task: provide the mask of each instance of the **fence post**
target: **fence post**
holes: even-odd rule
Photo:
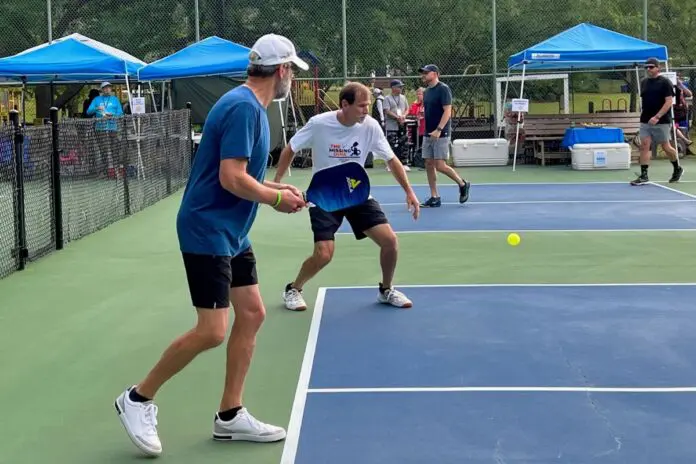
[[[136,119],[137,122],[138,115],[131,114],[126,116],[117,124],[122,124],[122,129],[119,127],[118,134],[118,156],[114,156],[116,163],[116,180],[123,171],[124,212],[125,216],[127,217],[131,215],[130,193],[128,175],[128,133],[127,124],[131,121],[126,121],[129,119]],[[136,144],[140,144],[137,140],[140,136],[139,131],[135,130],[136,140]],[[139,169],[143,169],[143,167],[139,165]],[[136,168],[136,178],[138,171]],[[133,127],[137,127],[135,123]]]
[[[24,180],[24,162],[23,158],[24,152],[23,134],[22,129],[19,124],[19,112],[14,109],[10,111],[10,118],[14,131],[14,154],[16,177],[16,185],[14,199],[14,206],[16,227],[15,240],[15,253],[19,271],[24,270],[28,256],[26,237],[25,197]]]
[[[171,139],[173,131],[172,126],[172,120],[174,117],[171,112],[164,112],[164,111],[158,115],[159,122],[158,123],[162,130],[163,138],[160,143],[163,145],[165,156],[164,165],[165,173],[166,189],[167,195],[170,195],[172,191],[171,175],[171,150],[170,152],[171,144]]]
[[[193,161],[195,154],[192,127],[192,118],[191,114],[192,104],[191,102],[187,102],[186,107],[188,111],[188,135],[190,144],[190,162],[192,166]]]
[[[60,165],[60,155],[62,151],[59,144],[58,107],[50,107],[50,117],[52,133],[52,165],[51,188],[53,199],[53,204],[55,235],[55,244],[56,250],[62,250],[64,246],[63,219],[62,200],[62,191]]]

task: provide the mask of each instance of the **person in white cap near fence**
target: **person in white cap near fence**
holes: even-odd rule
[[[265,308],[259,291],[255,258],[248,235],[256,216],[258,204],[266,204],[283,213],[297,212],[306,205],[301,194],[296,187],[264,180],[269,155],[270,135],[266,109],[274,99],[286,97],[290,90],[294,64],[305,71],[309,66],[296,55],[294,46],[286,37],[270,34],[259,38],[250,51],[247,82],[222,96],[211,109],[204,126],[201,142],[193,164],[177,218],[177,231],[192,304],[197,310],[197,323],[193,328],[175,340],[165,351],[155,366],[141,382],[123,391],[114,402],[118,416],[134,444],[147,455],[161,455],[162,447],[156,426],[157,407],[152,401],[158,390],[202,352],[223,344],[227,334],[230,304],[234,308],[235,316],[228,343],[224,390],[213,424],[213,437],[218,440],[243,440],[257,442],[271,442],[284,439],[287,433],[283,428],[261,422],[251,415],[242,404],[243,386],[255,346],[257,333],[265,319]]]

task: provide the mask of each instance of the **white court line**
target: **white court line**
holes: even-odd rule
[[[629,182],[613,181],[592,181],[588,182],[483,182],[481,183],[471,182],[471,186],[504,186],[509,185],[513,186],[518,185],[536,185],[540,186],[549,185],[582,185],[595,184],[599,185],[606,184],[622,184],[629,185]],[[374,185],[371,187],[396,187],[401,188],[400,184],[387,184],[383,185]],[[429,184],[411,184],[412,187],[429,187]],[[453,184],[449,186],[453,188],[457,186]]]
[[[660,286],[696,286],[696,282],[663,283],[655,282],[648,282],[642,283],[638,282],[622,283],[617,283],[488,283],[456,284],[412,284],[396,285],[400,288],[453,288],[492,287],[615,287]],[[322,309],[326,292],[330,290],[359,289],[375,289],[374,285],[341,286],[323,287],[320,290],[322,301]]]
[[[279,464],[294,464],[297,453],[307,397],[308,393],[315,393],[372,392],[409,391],[409,388],[383,389],[359,389],[354,388],[346,389],[309,389],[309,383],[312,373],[322,315],[327,291],[332,290],[369,288],[374,289],[374,285],[346,287],[321,287],[318,291],[308,337],[294,399],[281,459]],[[398,285],[405,288],[417,287],[547,287],[636,286],[696,286],[696,283],[604,283],[600,284],[457,284],[435,285]],[[544,389],[538,391],[557,391],[561,388],[569,388],[585,392],[602,390],[601,388],[567,387],[510,387],[523,392],[525,388]],[[509,387],[446,387],[432,391],[458,391],[453,389],[467,389],[461,391],[475,391],[480,388],[484,388],[488,391],[496,391],[490,389],[500,389]],[[696,391],[696,387],[680,388],[680,391]],[[416,391],[428,391],[433,389],[417,388]],[[637,389],[624,389],[624,391]],[[658,391],[656,388],[650,391]]]
[[[585,203],[592,204],[597,203],[601,204],[612,203],[673,203],[690,202],[692,203],[696,201],[696,196],[693,196],[689,199],[684,199],[634,200],[541,200],[519,201],[470,201],[465,204],[461,204],[458,202],[443,202],[442,205],[460,205],[464,207],[471,204],[489,205],[502,204],[500,205],[513,204],[556,204],[579,203]],[[381,206],[405,206],[405,202],[399,202],[397,203],[380,203]]]
[[[382,388],[327,388],[309,389],[307,393],[316,394],[347,394],[370,393],[440,393],[463,392],[542,392],[546,393],[555,392],[630,393],[696,393],[696,387],[523,387],[518,387],[404,387]]]
[[[314,358],[326,293],[326,288],[319,288],[313,315],[310,326],[307,342],[297,386],[286,437],[280,464],[294,464],[298,447],[307,394]]]
[[[361,389],[357,388],[343,389],[308,389],[312,371],[321,321],[327,291],[333,289],[351,289],[374,288],[374,284],[370,286],[326,287],[319,288],[302,363],[280,464],[294,464],[297,452],[307,397],[309,393],[346,393],[373,392],[436,391],[475,391],[479,389],[486,389],[480,391],[507,391],[499,389],[513,388],[517,391],[560,391],[565,388],[570,391],[595,392],[609,390],[613,392],[622,391],[643,391],[647,389],[614,388],[610,389],[598,387],[446,387],[433,389],[423,388],[410,389],[402,388]],[[535,287],[554,287],[569,286],[573,287],[590,286],[696,286],[696,283],[618,283],[584,284],[571,283],[573,284],[456,284],[434,285],[399,285],[399,287]],[[669,388],[669,392],[687,392],[696,391],[696,387]],[[653,389],[648,390],[655,392],[666,389]],[[530,388],[535,390],[524,390]]]
[[[397,235],[412,234],[449,234],[472,233],[504,233],[513,231],[517,233],[601,233],[607,232],[614,233],[663,232],[695,232],[696,228],[670,229],[537,229],[519,229],[511,228],[509,229],[463,230],[393,230]],[[336,235],[349,235],[354,236],[353,232],[337,232]]]
[[[651,182],[650,184],[655,185],[655,186],[675,193],[695,199],[696,199],[696,195],[690,194],[670,187],[656,183]]]
[[[504,186],[508,185],[512,186],[519,185],[536,185],[540,186],[549,185],[583,185],[609,185],[613,184],[630,186],[630,181],[590,181],[588,182],[483,182],[479,183],[473,182],[471,183],[472,187],[479,186]],[[382,185],[374,184],[371,186],[374,188],[378,187],[401,188],[400,184],[386,184]],[[429,184],[411,184],[412,187],[429,187]],[[678,183],[696,183],[696,180],[682,180]],[[654,182],[651,182],[647,185],[661,185]],[[453,184],[449,187],[455,188],[457,186]]]

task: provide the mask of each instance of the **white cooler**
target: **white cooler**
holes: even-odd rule
[[[571,156],[572,168],[576,170],[626,170],[630,169],[631,161],[631,148],[629,144],[625,143],[601,143],[597,144],[576,144],[571,147]]]
[[[499,139],[457,139],[452,142],[452,159],[455,167],[468,166],[499,166],[508,164],[509,156],[509,141],[501,138]]]

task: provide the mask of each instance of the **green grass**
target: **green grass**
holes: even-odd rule
[[[142,462],[115,415],[112,402],[124,387],[140,380],[172,339],[190,328],[196,317],[190,305],[175,233],[175,218],[180,199],[179,193],[142,212],[76,242],[0,282],[0,398],[4,398],[3,419],[0,423],[0,463],[27,464],[54,462],[77,464]],[[694,232],[586,233],[524,233],[520,247],[508,247],[504,233],[428,234],[401,235],[397,284],[669,282],[693,282]],[[263,207],[252,231],[267,314],[246,386],[245,404],[260,418],[286,426],[288,422],[312,312],[294,313],[282,309],[279,294],[313,246],[306,213],[283,215]],[[166,463],[201,464],[227,462],[266,464],[279,462],[283,443],[265,445],[214,443],[210,438],[212,417],[217,407],[223,382],[224,348],[204,353],[165,387],[158,398],[160,428]],[[380,277],[377,248],[368,241],[357,242],[347,235],[338,237],[335,260],[304,289],[309,303],[313,305],[318,286],[375,285]],[[628,181],[634,172],[576,172],[564,167],[519,166],[516,173],[509,167],[459,170],[475,183],[508,182]],[[656,161],[650,173],[654,180],[668,179],[671,167],[667,161]],[[371,171],[373,184],[395,184],[390,174],[378,169]],[[308,185],[308,171],[295,170],[289,180],[299,186]],[[415,170],[409,174],[413,183],[425,183],[425,173]],[[682,183],[676,187],[696,194],[696,183]],[[687,173],[696,172],[696,162],[684,160]]]

